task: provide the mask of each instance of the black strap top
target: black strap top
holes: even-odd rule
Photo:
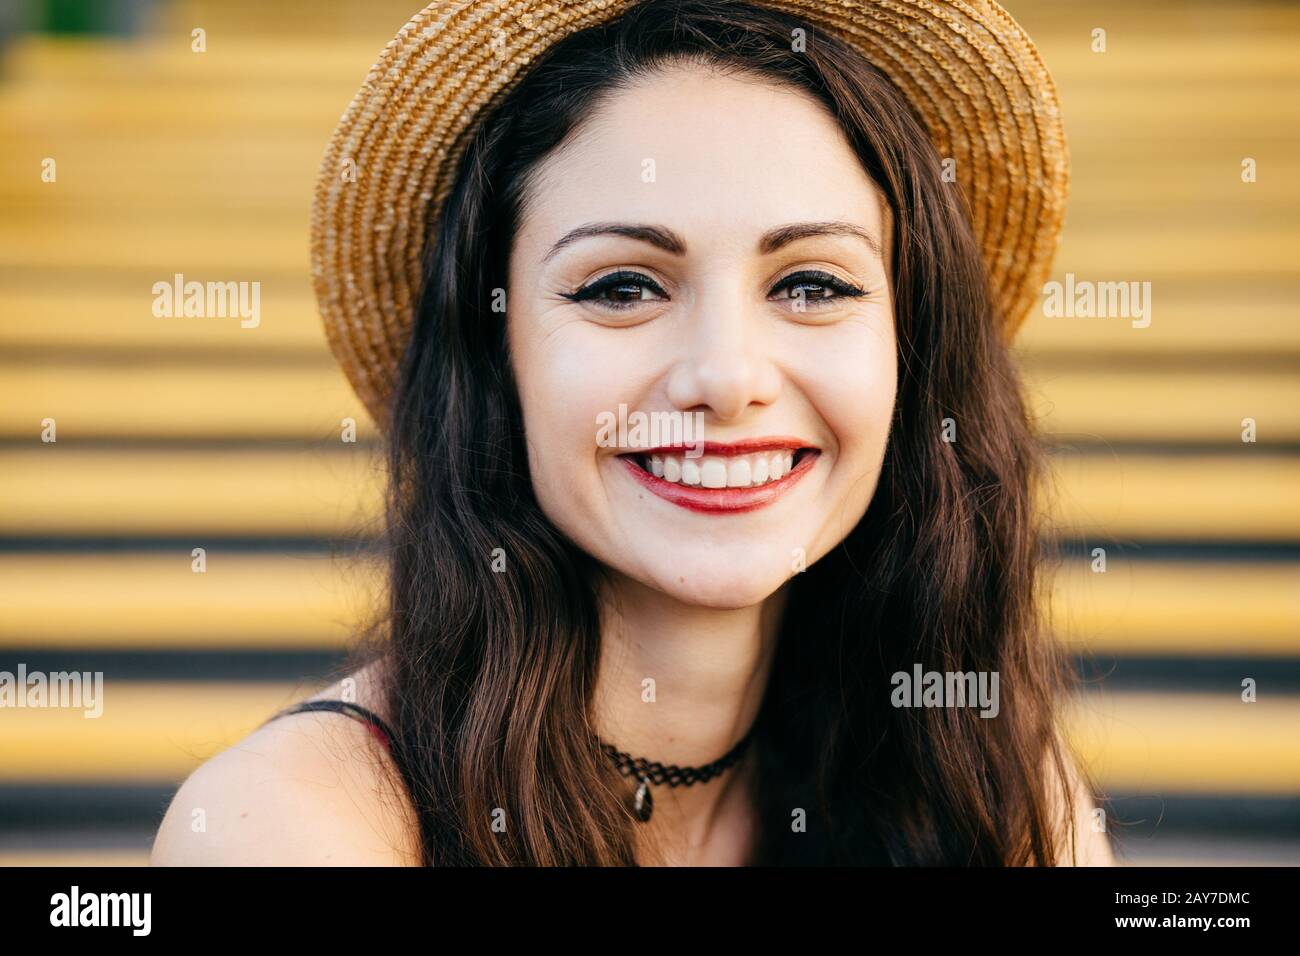
[[[336,712],[360,721],[396,760],[395,743],[398,738],[387,723],[371,710],[357,704],[334,699],[304,701],[277,712],[262,724],[290,714],[308,711]],[[771,849],[774,855],[771,862],[780,865],[825,865],[828,861],[828,845],[819,820],[811,821],[807,832],[796,838],[790,838]],[[880,847],[873,843],[870,848],[860,849],[858,855],[862,863],[868,865],[890,865],[890,860]],[[796,799],[792,794],[786,805],[815,807],[811,792],[799,794],[803,799]],[[784,805],[781,809],[785,814],[788,810]],[[788,828],[782,827],[779,832],[783,832]]]
[[[387,723],[372,711],[358,704],[334,699],[305,701],[280,711],[263,722],[263,726],[271,721],[290,714],[309,711],[326,711],[340,713],[364,723],[373,736],[392,754],[397,737]]]

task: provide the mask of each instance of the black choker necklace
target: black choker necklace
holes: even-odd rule
[[[634,776],[639,782],[633,801],[633,810],[638,820],[643,823],[650,819],[653,808],[653,800],[648,785],[668,783],[671,787],[688,786],[698,782],[705,782],[722,773],[736,762],[744,751],[754,732],[752,726],[750,731],[722,758],[701,767],[681,767],[648,761],[644,758],[635,758],[600,740],[600,748],[609,756],[622,776]]]

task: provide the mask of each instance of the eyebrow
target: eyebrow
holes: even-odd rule
[[[661,226],[607,222],[583,224],[567,233],[553,245],[541,261],[546,262],[565,247],[585,238],[606,235],[619,236],[646,242],[669,253],[680,256],[686,254],[686,243],[671,230]],[[759,254],[767,255],[792,242],[805,238],[828,235],[855,236],[865,241],[875,254],[883,259],[884,255],[881,243],[873,234],[855,224],[843,221],[790,223],[770,230],[760,237],[757,247]]]

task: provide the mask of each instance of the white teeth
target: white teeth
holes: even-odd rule
[[[700,483],[703,487],[714,488],[727,487],[727,470],[726,463],[720,458],[704,458],[700,464]]]
[[[758,486],[782,478],[791,471],[795,452],[790,450],[728,457],[712,456],[693,458],[670,454],[655,454],[648,457],[649,471],[654,475],[672,483],[709,488],[741,488]]]

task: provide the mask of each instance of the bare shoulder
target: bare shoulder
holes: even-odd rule
[[[1105,829],[1098,825],[1103,818],[1084,776],[1080,771],[1076,758],[1067,746],[1062,744],[1068,780],[1062,782],[1055,773],[1049,774],[1049,792],[1054,795],[1056,816],[1060,823],[1060,841],[1057,866],[1115,866],[1116,862]],[[1064,796],[1063,784],[1069,789],[1073,804],[1071,813]]]
[[[182,784],[164,816],[152,850],[150,865],[211,866],[242,865],[339,866],[420,865],[417,823],[389,755],[361,722],[336,713],[303,712],[274,719],[200,765]],[[308,699],[350,699],[388,718],[364,669]]]

